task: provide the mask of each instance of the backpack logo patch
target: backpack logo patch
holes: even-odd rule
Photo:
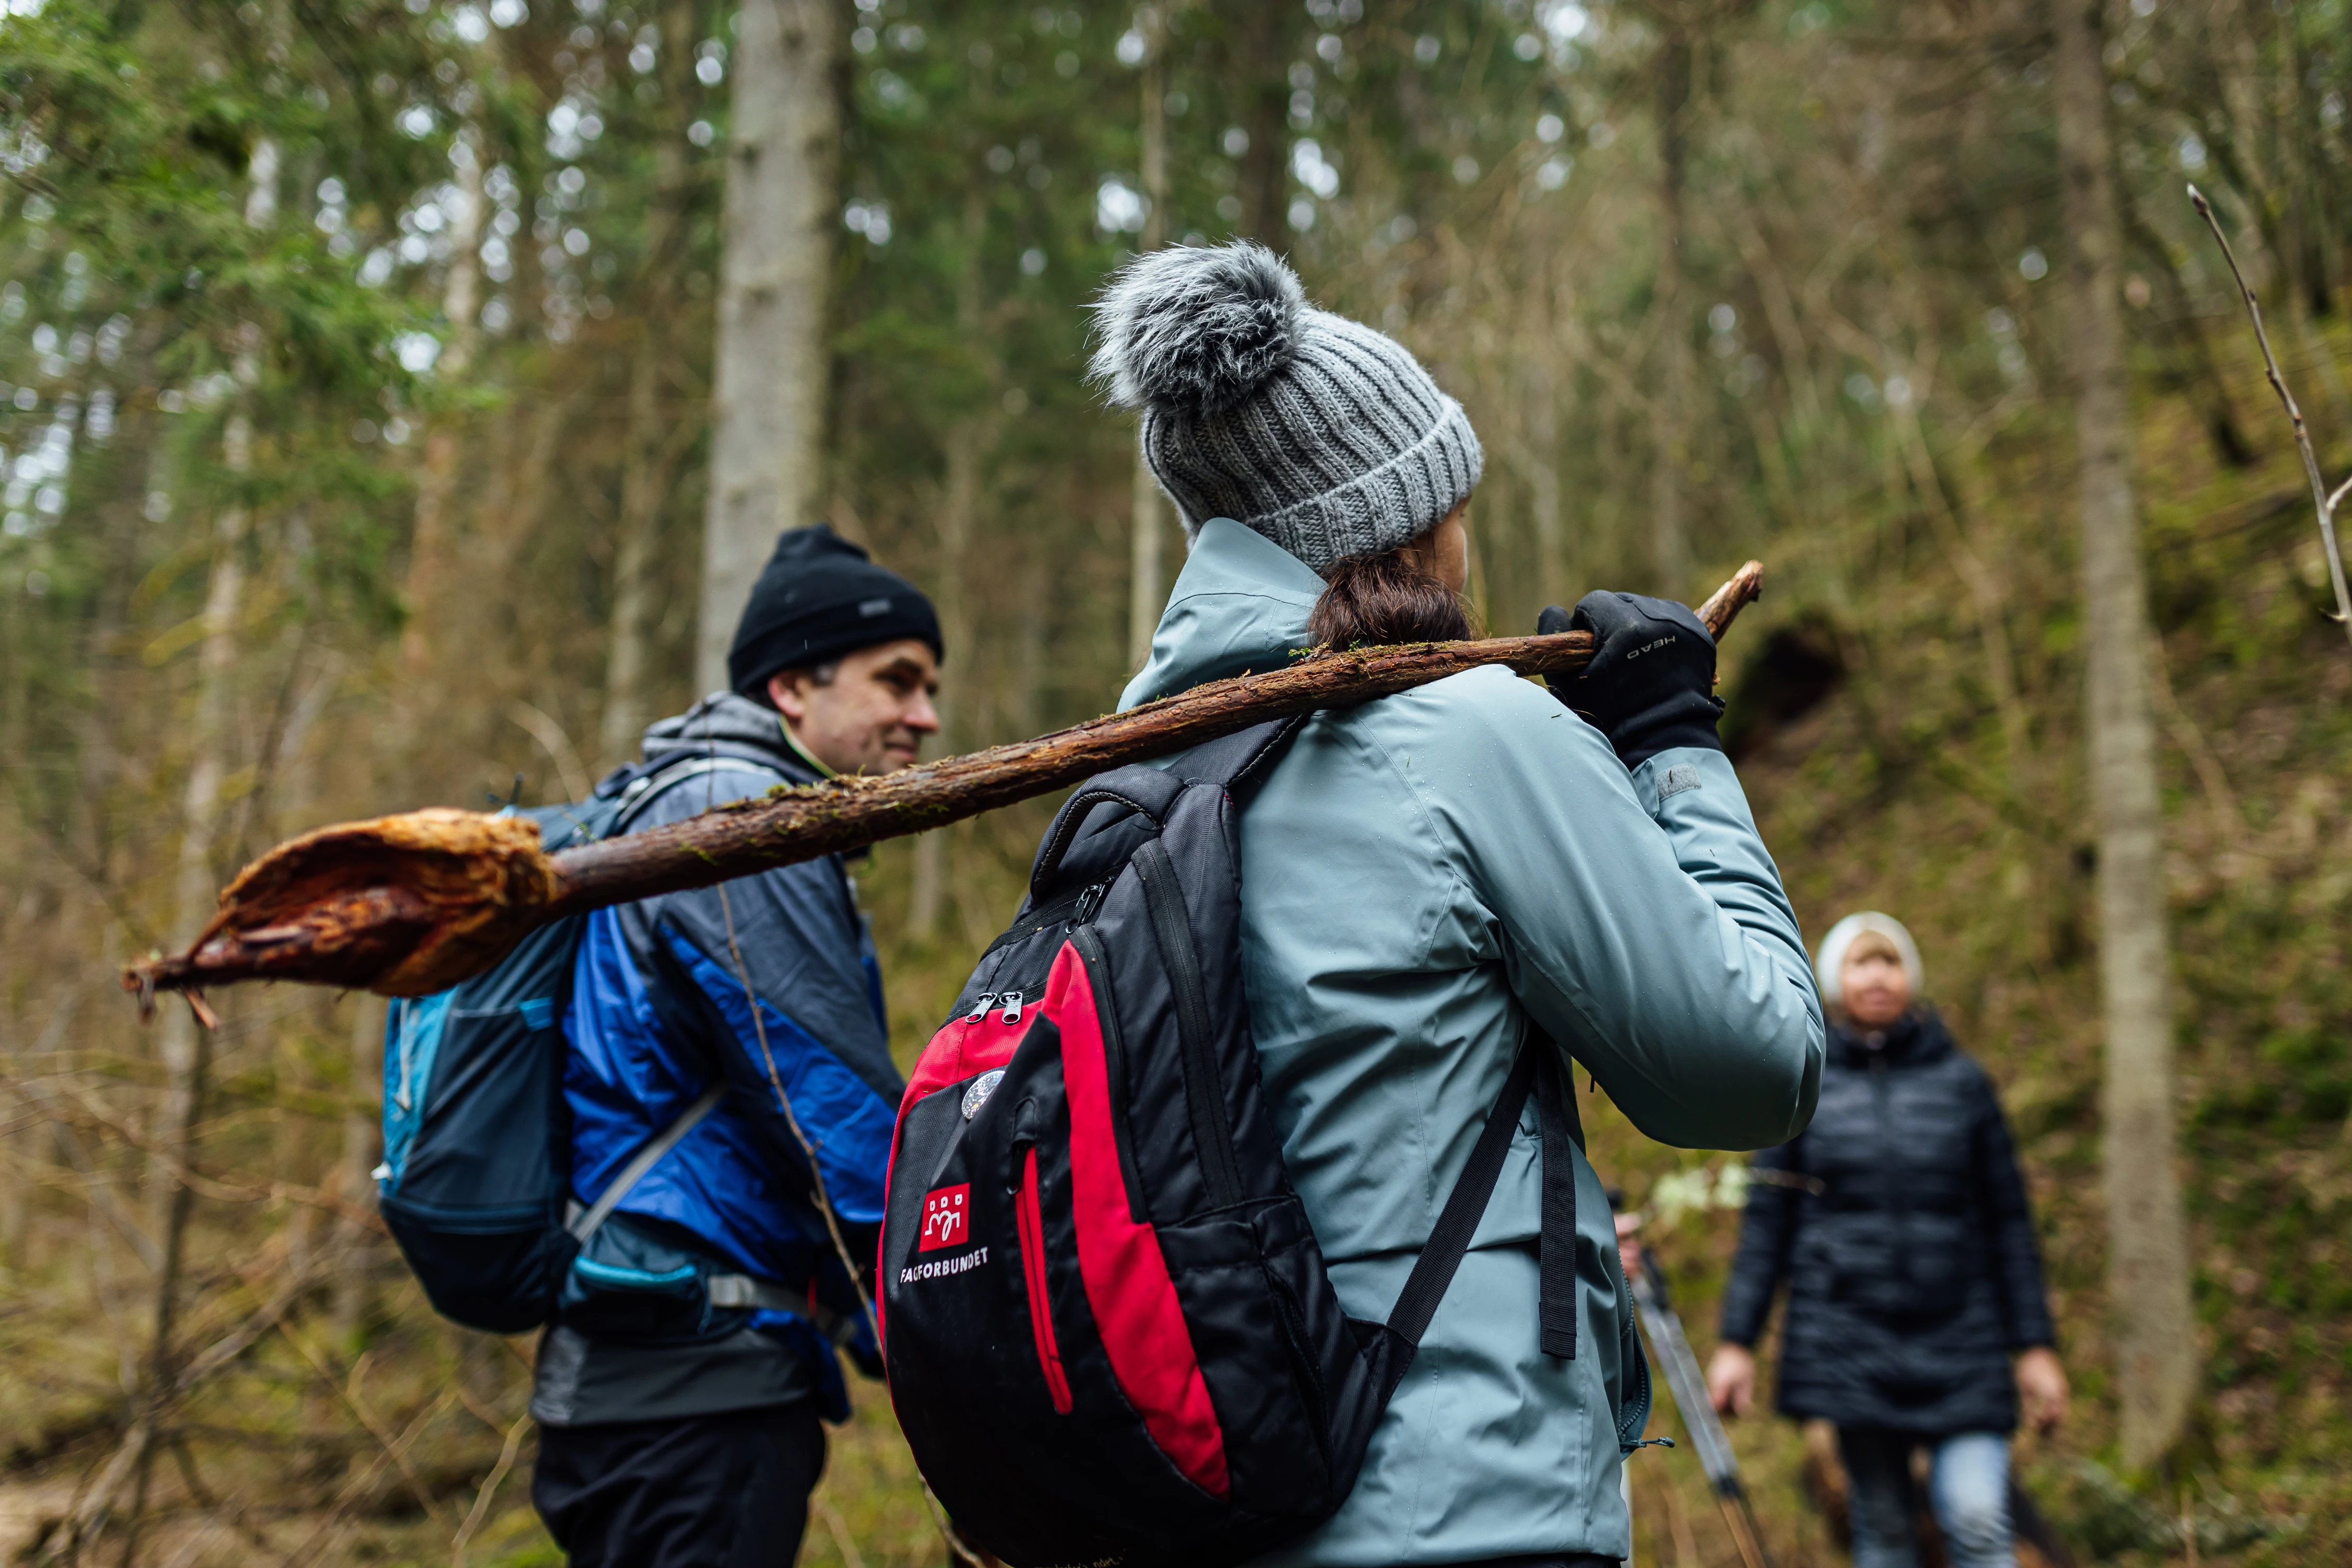
[[[965,1121],[971,1120],[1005,1078],[1005,1068],[996,1068],[982,1075],[968,1087],[961,1101],[961,1113]]]
[[[931,1191],[923,1199],[923,1221],[918,1250],[930,1251],[966,1244],[970,1239],[970,1183]]]

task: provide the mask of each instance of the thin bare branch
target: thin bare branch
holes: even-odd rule
[[[173,1397],[183,1396],[215,1373],[241,1358],[309,1292],[328,1276],[336,1258],[331,1253],[316,1258],[310,1268],[289,1277],[259,1310],[191,1359],[179,1371],[173,1388]]]
[[[155,1138],[144,1133],[128,1120],[110,1112],[69,1080],[54,1089],[38,1079],[14,1079],[17,1090],[28,1099],[37,1099],[63,1141],[72,1125],[103,1131],[149,1157],[173,1178],[208,1201],[233,1203],[284,1202],[324,1211],[381,1234],[388,1234],[373,1205],[348,1201],[320,1187],[270,1178],[239,1179],[235,1172],[217,1176],[204,1175]],[[145,1260],[156,1244],[149,1238],[125,1236]],[[68,1151],[84,1174],[90,1174],[75,1145]],[[58,1102],[67,1097],[73,1101],[70,1107]],[[0,1083],[12,1081],[0,1073]]]
[[[2286,384],[2268,339],[2254,290],[2248,284],[2210,203],[2193,184],[2188,186],[2189,198],[2219,243],[2252,323],[2270,383],[2290,418],[2294,437],[2306,470],[2336,603],[2334,616],[2352,640],[2352,586],[2348,586],[2334,522],[2334,508],[2352,480],[2331,494],[2326,487],[2301,411]]]
[[[564,728],[551,716],[528,701],[517,698],[507,709],[509,720],[530,734],[553,763],[567,798],[575,801],[586,799],[594,781]]]

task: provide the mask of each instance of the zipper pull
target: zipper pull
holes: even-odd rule
[[[997,999],[997,993],[982,993],[976,999],[971,1011],[967,1014],[964,1021],[968,1023],[979,1022],[986,1016],[992,1004]]]
[[[1024,999],[1023,994],[1019,990],[1003,994],[1000,1000],[1005,1005],[1001,1021],[1007,1026],[1017,1025],[1021,1019]]]
[[[1071,921],[1072,925],[1083,925],[1087,923],[1099,908],[1108,889],[1108,884],[1099,882],[1085,889],[1081,893]]]

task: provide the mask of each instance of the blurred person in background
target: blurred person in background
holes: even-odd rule
[[[1755,1401],[1757,1344],[1780,1287],[1788,1286],[1777,1404],[1785,1415],[1833,1422],[1847,1474],[1856,1568],[1918,1568],[1911,1457],[1929,1453],[1927,1499],[1955,1568],[2010,1568],[2016,1562],[2010,1507],[2009,1441],[2021,1418],[2046,1432],[2063,1419],[2067,1400],[2026,1192],[1993,1082],[1959,1047],[1922,993],[1922,963],[1910,933],[1891,916],[1862,911],[1837,922],[1821,946],[1815,973],[1832,1023],[1818,1112],[1800,1138],[1758,1156],[1707,1384],[1718,1410],[1744,1415]]]

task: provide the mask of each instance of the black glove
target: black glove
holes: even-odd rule
[[[1722,750],[1715,727],[1725,705],[1712,694],[1717,655],[1714,639],[1691,609],[1672,601],[1603,590],[1584,596],[1572,616],[1558,605],[1546,608],[1538,620],[1538,635],[1585,629],[1596,637],[1595,656],[1580,677],[1546,679],[1557,698],[1602,731],[1628,770],[1674,746]]]

